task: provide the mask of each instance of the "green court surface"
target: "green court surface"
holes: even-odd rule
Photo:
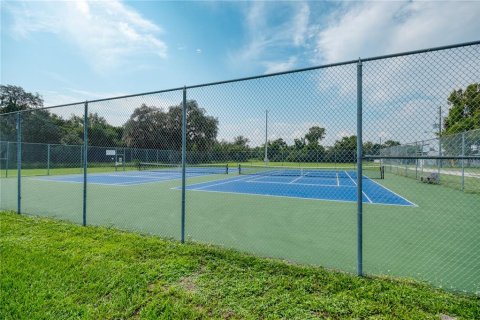
[[[462,192],[445,186],[424,184],[413,179],[386,172],[386,179],[378,181],[386,187],[418,205],[418,207],[407,207],[372,204],[364,204],[364,270],[367,274],[400,276],[425,281],[447,289],[480,294],[480,270],[478,255],[480,243],[480,213],[480,195]],[[188,240],[220,245],[269,257],[280,258],[299,263],[314,264],[354,273],[356,269],[357,235],[357,211],[355,203],[349,203],[251,195],[186,191],[186,234]],[[181,185],[180,179],[139,185],[122,186],[89,184],[87,195],[87,223],[143,232],[176,239],[180,238],[181,191],[172,189]],[[82,184],[39,180],[27,174],[22,179],[22,212],[26,214],[50,216],[78,223],[82,223]],[[1,178],[1,209],[17,209],[17,178]],[[225,175],[212,175],[187,179],[187,184],[225,179]],[[57,174],[70,173],[66,170]]]

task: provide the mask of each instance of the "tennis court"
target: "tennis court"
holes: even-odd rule
[[[173,238],[183,242],[201,242],[298,263],[312,264],[352,273],[406,277],[428,282],[437,286],[478,294],[480,290],[479,228],[480,184],[477,174],[480,167],[480,129],[473,125],[474,103],[478,90],[479,42],[352,61],[283,73],[189,86],[136,94],[5,113],[0,116],[0,208],[24,214],[45,215],[86,225],[100,225]],[[362,167],[362,178],[357,177],[357,166]],[[186,173],[178,166],[187,163]]]
[[[317,200],[347,202],[356,202],[357,193],[357,174],[354,168],[343,168],[285,167],[244,165],[229,169],[227,165],[212,165],[188,166],[186,170],[187,178],[191,178],[214,175],[206,182],[189,184],[186,190],[195,191],[229,193]],[[162,182],[181,179],[181,168],[173,164],[141,163],[137,171],[124,171],[92,174],[88,174],[88,182],[92,184],[118,186],[128,186]],[[403,206],[416,206],[414,203],[385,187],[375,180],[383,178],[382,168],[378,166],[365,167],[365,174],[363,178],[363,194],[362,199],[364,203]],[[69,183],[83,183],[83,174],[36,178],[40,180]],[[180,190],[180,186],[173,188]]]
[[[351,168],[297,168],[262,166],[239,166],[240,176],[227,179],[188,185],[186,189],[193,191],[248,194],[265,196],[297,198],[345,202],[357,202],[357,190],[357,172]],[[372,175],[379,179],[383,177],[380,167],[367,167],[367,175],[363,175],[363,192],[362,199],[363,203],[405,206],[416,206],[415,204],[383,186],[368,175]]]
[[[144,163],[138,166],[138,170],[132,171],[123,171],[100,173],[92,174],[88,173],[88,183],[101,185],[116,186],[127,186],[161,182],[181,179],[182,175],[181,168],[177,166],[179,165]],[[199,177],[214,174],[226,174],[228,169],[226,165],[203,165],[201,166],[189,166],[187,173],[188,177]],[[39,180],[70,183],[83,183],[84,179],[83,174],[75,174],[73,175],[66,175],[49,177],[35,178]]]

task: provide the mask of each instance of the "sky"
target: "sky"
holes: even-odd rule
[[[46,106],[179,87],[248,76],[265,74],[405,51],[479,40],[480,20],[480,2],[444,1],[309,2],[190,1],[165,2],[158,1],[1,1],[1,83],[22,86],[26,91],[41,93]],[[222,125],[219,136],[228,139],[239,134],[251,135],[250,140],[256,145],[261,142],[263,115],[268,99],[264,98],[226,110],[229,96],[237,96],[243,91],[256,96],[266,96],[268,88],[262,90],[242,83],[235,94],[227,89],[198,90],[196,98],[213,115],[219,118]],[[327,122],[336,122],[335,130],[326,128],[330,142],[340,137],[354,133],[346,100],[338,104],[347,108],[330,110],[331,118],[316,119],[314,112],[298,110],[292,98],[290,107],[279,108],[272,105],[272,124],[279,125],[271,130],[272,138],[283,136],[290,142],[312,125],[327,126]],[[111,114],[111,122],[122,125],[138,102],[132,101],[97,108]],[[180,101],[180,95],[154,98],[152,102],[165,106]],[[379,129],[371,133],[372,137],[395,138],[400,132],[385,132]],[[315,75],[317,86],[323,86],[317,82],[326,78],[322,75]],[[418,138],[404,136],[403,140]],[[278,86],[272,79],[270,86]],[[327,99],[318,94],[317,99]]]

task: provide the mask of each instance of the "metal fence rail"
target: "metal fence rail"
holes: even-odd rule
[[[150,233],[185,241],[212,243],[262,255],[318,265],[354,273],[414,278],[443,288],[480,294],[480,218],[478,211],[480,204],[480,41],[463,44],[377,57],[273,74],[43,108],[0,114],[0,209],[56,217],[87,225],[104,225]]]

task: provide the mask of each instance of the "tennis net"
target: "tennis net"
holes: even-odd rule
[[[186,166],[186,173],[212,174],[228,174],[228,164],[198,164],[192,165],[190,164]],[[146,162],[141,162],[138,167],[139,171],[164,172],[175,172],[182,173],[182,168],[181,164],[152,163]]]
[[[347,167],[306,167],[284,166],[251,165],[239,164],[239,174],[248,175],[284,176],[300,176],[311,177],[330,178],[335,179],[339,178],[352,179],[356,179],[357,175],[357,170],[355,166]],[[363,166],[363,176],[367,178],[376,179],[384,179],[384,167],[379,165],[377,166]]]

